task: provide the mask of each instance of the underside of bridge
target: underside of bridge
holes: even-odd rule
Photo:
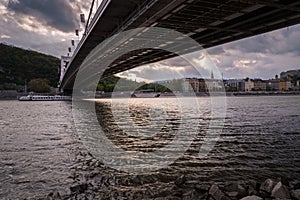
[[[72,89],[78,69],[88,54],[98,45],[106,39],[119,32],[140,27],[161,27],[175,30],[185,34],[195,40],[204,48],[208,48],[244,38],[275,30],[300,23],[300,1],[290,0],[221,0],[214,1],[204,0],[130,0],[123,1],[116,0],[104,0],[102,3],[105,8],[98,10],[99,14],[92,20],[94,21],[87,32],[87,36],[83,38],[82,43],[74,54],[61,84],[61,89]],[[142,49],[121,56],[110,65],[103,75],[106,76],[114,74],[146,64],[155,62],[176,56],[176,54],[157,49]],[[184,49],[182,53],[188,53],[198,50],[192,47]],[[123,45],[128,43],[128,41],[124,41]]]

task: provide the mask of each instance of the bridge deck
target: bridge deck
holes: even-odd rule
[[[202,45],[202,47],[207,48],[267,32],[300,23],[300,1],[290,0],[221,0],[217,1],[203,0],[141,0],[128,1],[112,0],[103,0],[102,6],[89,29],[87,36],[83,38],[81,44],[76,51],[69,65],[61,85],[62,89],[71,89],[78,69],[87,55],[99,44],[107,38],[118,32],[139,27],[160,27],[172,29],[183,33],[194,39]],[[112,63],[110,68],[103,74],[106,76],[130,69],[144,64],[151,63],[176,56],[175,54],[165,51],[152,49],[148,51],[144,50],[132,52],[122,56]],[[189,48],[185,53],[191,52],[198,49]],[[129,58],[135,55],[134,60]]]

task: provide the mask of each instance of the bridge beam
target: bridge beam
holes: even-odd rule
[[[271,31],[300,23],[300,1],[294,0],[226,0],[222,1],[200,0],[133,0],[129,1],[111,0],[103,0],[101,6],[91,24],[87,36],[82,41],[75,52],[64,76],[60,87],[68,89],[72,88],[76,75],[78,69],[87,55],[99,44],[109,37],[117,33],[139,27],[159,27],[176,30],[189,36],[198,42],[205,48],[207,48]],[[143,50],[124,55],[120,55],[120,58],[113,62],[109,68],[104,74],[106,76],[133,68],[142,65],[147,64],[176,56],[177,55],[171,53],[157,50],[152,50],[146,53],[142,54]],[[199,49],[191,47],[182,50],[186,53],[192,52]],[[120,42],[125,49],[124,43],[131,45],[131,40]]]

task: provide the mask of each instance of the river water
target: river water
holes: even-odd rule
[[[163,190],[168,187],[169,182],[184,174],[189,181],[218,182],[234,180],[262,180],[268,178],[289,177],[292,181],[300,178],[300,96],[252,96],[250,97],[227,97],[227,107],[224,127],[219,139],[206,157],[199,158],[198,153],[201,147],[205,133],[209,128],[209,123],[211,119],[209,106],[211,102],[209,97],[198,97],[201,113],[193,111],[193,106],[188,110],[179,109],[176,98],[136,99],[130,103],[128,113],[135,126],[122,119],[127,117],[126,113],[122,111],[126,105],[122,100],[117,101],[112,112],[111,107],[112,101],[103,99],[96,101],[96,109],[98,120],[110,141],[126,151],[143,152],[153,152],[163,147],[175,137],[177,131],[193,132],[194,127],[197,131],[189,148],[170,165],[154,172],[144,172],[138,175],[114,170],[102,164],[97,167],[85,167],[93,159],[82,156],[85,146],[80,143],[85,138],[78,138],[72,114],[72,102],[33,102],[1,101],[0,114],[0,199],[33,198],[42,198],[51,192],[58,191],[62,194],[67,194],[71,185],[78,181],[73,177],[83,175],[87,181],[86,174],[94,173],[92,177],[97,177],[97,170],[115,177],[112,189],[108,187],[109,183],[101,190],[126,190],[130,192],[137,190]],[[141,127],[147,127],[154,125],[155,134],[150,133],[148,129],[139,129]],[[137,129],[144,135],[150,134],[150,137],[143,138],[137,137]],[[86,120],[81,121],[89,132],[89,125]],[[184,122],[180,121],[180,116],[187,116],[188,120]],[[159,124],[158,129],[154,124]],[[79,154],[78,149],[83,149]],[[183,127],[180,123],[186,123]]]

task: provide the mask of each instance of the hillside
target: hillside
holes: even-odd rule
[[[33,79],[40,78],[48,79],[51,86],[56,87],[58,79],[58,68],[60,65],[60,61],[58,58],[51,56],[42,54],[34,51],[22,49],[20,48],[7,45],[0,43],[0,85],[14,83],[18,85],[24,85],[25,79],[28,82]]]

